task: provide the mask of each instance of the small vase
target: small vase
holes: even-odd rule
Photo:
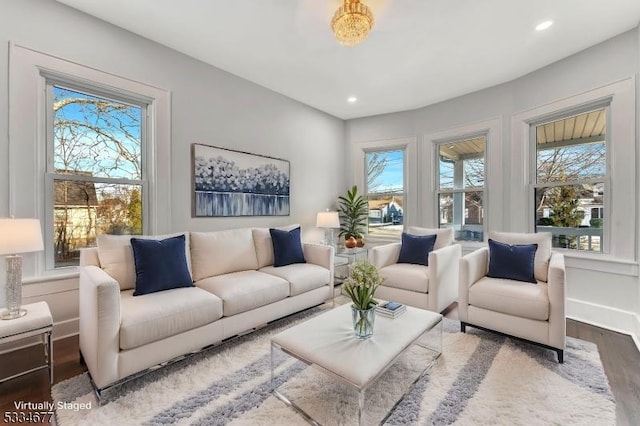
[[[356,337],[362,339],[366,339],[370,338],[373,334],[374,325],[375,321],[375,307],[370,308],[366,310],[362,310],[358,309],[353,304],[351,305],[352,311],[352,318],[354,330]]]
[[[345,240],[345,247],[348,248],[355,248],[357,244],[357,242],[355,238],[353,237],[348,238],[350,239]]]
[[[357,247],[363,247],[365,244],[365,242],[363,238],[361,237],[359,238],[357,238],[356,243]]]

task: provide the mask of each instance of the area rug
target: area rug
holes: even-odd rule
[[[615,425],[615,403],[595,345],[568,337],[564,364],[557,364],[555,352],[472,328],[466,334],[459,332],[459,322],[445,318],[443,336],[443,353],[392,412],[384,424],[479,425],[518,425],[547,424],[570,425]],[[86,373],[52,386],[52,397],[57,408],[56,418],[59,425],[158,425],[169,424],[190,425],[307,425],[307,421],[271,393],[270,335],[329,308],[319,307],[282,319],[256,331],[122,385],[105,394],[103,404],[99,405],[94,396]],[[291,386],[287,391],[303,399],[310,399],[323,424],[357,424],[353,403],[333,404],[342,398],[340,391],[327,391],[329,384],[321,383],[323,376],[307,365],[283,356],[275,360],[280,366],[274,382]],[[393,394],[397,377],[422,361],[410,353],[382,377],[381,385],[370,393]],[[367,409],[373,412],[378,409],[375,395]]]

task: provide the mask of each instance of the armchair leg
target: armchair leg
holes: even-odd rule
[[[461,331],[462,333],[466,333],[466,325],[468,325],[464,322],[461,322]]]
[[[564,351],[560,349],[555,350],[557,351],[558,362],[561,364],[565,363],[564,362]]]

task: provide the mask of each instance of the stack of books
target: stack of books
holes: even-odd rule
[[[395,302],[388,301],[390,302],[383,303],[376,306],[376,312],[381,315],[386,317],[395,318],[403,314],[406,310],[406,305]]]

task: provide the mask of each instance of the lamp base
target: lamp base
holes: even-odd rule
[[[21,309],[22,301],[22,257],[18,255],[6,256],[6,283],[5,287],[6,303],[6,310],[0,314],[0,318],[4,320],[16,319],[26,315],[26,310]]]
[[[11,311],[7,311],[0,314],[0,318],[3,320],[7,320],[16,319],[24,316],[28,313],[26,309],[17,309],[19,310]]]

